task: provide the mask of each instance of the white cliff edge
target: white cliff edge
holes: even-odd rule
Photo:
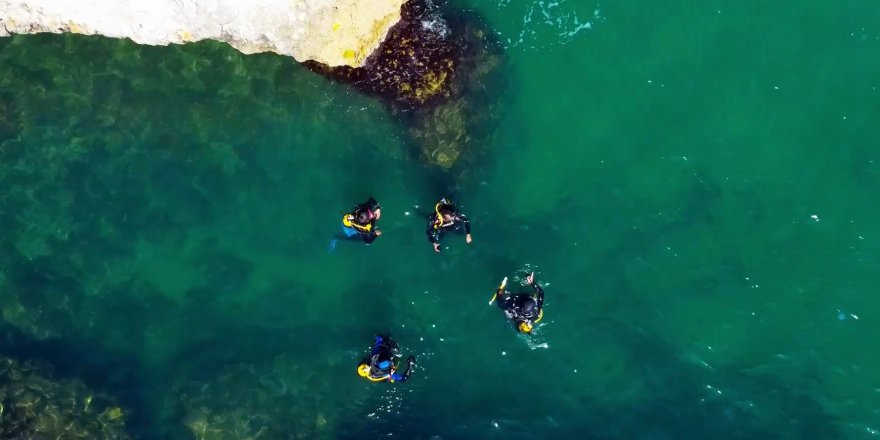
[[[95,34],[117,38],[129,38],[138,44],[155,45],[180,44],[207,39],[223,41],[244,53],[271,52],[291,56],[299,61],[313,60],[332,66],[347,65],[359,68],[384,39],[388,31],[400,18],[400,7],[407,0],[0,0],[0,37],[12,34],[29,34],[45,32],[60,33]]]

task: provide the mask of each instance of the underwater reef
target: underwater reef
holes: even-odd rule
[[[226,366],[223,371],[209,379],[199,378],[177,382],[170,393],[171,399],[166,406],[178,408],[184,416],[183,423],[195,440],[290,439],[311,439],[320,440],[336,438],[337,423],[345,417],[343,410],[332,403],[330,399],[338,399],[339,385],[331,386],[330,380],[303,361],[287,355],[280,355],[272,359],[262,362],[243,362]]]
[[[222,253],[214,239],[192,234],[209,224],[221,230],[236,197],[278,197],[282,192],[293,204],[310,204],[310,195],[287,191],[298,181],[289,174],[301,154],[331,154],[321,149],[255,149],[254,138],[284,139],[284,145],[333,145],[305,129],[290,130],[291,119],[300,127],[326,126],[341,144],[363,135],[343,133],[348,126],[368,127],[378,123],[403,126],[417,154],[438,169],[453,170],[479,154],[501,109],[497,89],[504,59],[487,26],[472,16],[443,14],[438,6],[418,0],[406,4],[397,36],[422,35],[420,40],[399,40],[372,70],[347,69],[349,80],[342,78],[343,70],[322,72],[364,92],[347,94],[345,106],[387,105],[396,122],[389,122],[385,111],[351,111],[345,119],[331,116],[341,105],[319,100],[322,87],[337,87],[285,57],[266,55],[245,56],[216,41],[158,48],[95,36],[45,34],[0,38],[0,183],[7,189],[0,201],[0,226],[5,231],[0,250],[0,321],[36,342],[61,341],[125,359],[126,372],[166,365],[160,341],[170,338],[179,323],[204,322],[203,328],[213,330],[217,316],[232,313],[207,307],[212,302],[222,303],[248,287],[249,262],[205,257]],[[272,355],[265,359],[220,359],[209,378],[194,373],[172,379],[154,378],[173,413],[154,416],[174,424],[196,439],[331,438],[348,430],[357,438],[363,426],[345,420],[352,407],[335,408],[339,390],[313,369],[335,361],[308,362]],[[93,415],[96,422],[69,425],[92,438],[108,438],[95,429],[121,430],[124,418],[133,434],[153,418],[118,380],[96,385],[111,390],[123,402],[125,418],[112,399],[90,393],[75,378],[62,383],[40,369],[45,384],[76,391],[65,420]],[[368,73],[387,73],[396,59],[407,81],[355,82]],[[374,153],[383,159],[401,160],[400,143],[371,142]],[[191,277],[168,281],[159,276],[173,266],[193,267]],[[38,438],[26,430],[40,421],[17,415],[17,438]],[[346,400],[353,407],[369,406],[368,395],[351,395]],[[56,370],[86,371],[90,365],[64,365],[53,360]],[[143,352],[155,356],[157,364],[141,365]],[[4,396],[4,425],[12,414]],[[352,375],[351,365],[343,365],[337,375]],[[204,290],[197,289],[201,278],[210,278]],[[188,241],[189,251],[179,251],[180,244]],[[81,402],[91,395],[87,409]]]
[[[260,51],[291,52],[311,70],[352,87],[387,104],[420,158],[439,169],[449,171],[465,156],[472,160],[485,150],[505,107],[504,52],[496,34],[478,14],[456,10],[440,0],[409,0],[391,14],[389,8],[402,0],[390,0],[381,7],[356,0],[346,0],[354,5],[350,12],[365,8],[371,11],[362,23],[349,23],[336,15],[349,16],[331,8],[324,8],[303,19],[307,35],[294,38],[290,48],[283,48],[271,41],[242,37],[239,49],[248,52]],[[129,45],[121,40],[119,44],[95,44],[101,53],[128,67],[143,65],[142,72],[127,72],[132,78],[118,76],[111,70],[106,72],[107,87],[88,81],[82,86],[66,83],[44,83],[38,101],[52,100],[55,88],[82,89],[81,96],[96,95],[98,99],[119,94],[107,89],[115,83],[126,81],[136,93],[161,83],[180,72],[200,88],[194,93],[236,97],[250,95],[255,114],[266,108],[278,108],[277,100],[296,96],[276,96],[279,83],[285,82],[277,75],[290,68],[277,67],[261,75],[268,80],[253,84],[252,78],[241,78],[238,71],[231,72],[239,81],[205,81],[204,74],[217,68],[218,60],[213,46],[208,44],[192,51],[181,51],[175,46],[166,48],[157,64],[145,64],[137,53],[107,52],[106,47]],[[196,0],[190,11],[178,18],[185,23],[189,12],[198,16],[200,32],[184,29],[162,33],[169,41],[154,41],[147,37],[134,39],[152,44],[183,43],[204,38],[238,42],[229,29],[220,35],[213,35],[215,18],[198,15],[200,4]],[[76,26],[55,16],[37,17],[22,12],[24,18],[0,22],[13,32],[52,32],[103,33],[86,26]],[[88,113],[98,113],[100,127],[115,127],[127,116],[144,117],[149,116],[106,112],[104,106],[94,107],[95,101],[80,99],[73,103],[82,110],[82,120],[89,120]],[[10,97],[0,95],[0,141],[13,138],[21,132],[16,121],[4,116],[28,111],[8,109]],[[188,130],[199,131],[209,111],[198,100],[185,109],[194,123]],[[204,51],[204,58],[178,63],[181,54]],[[44,19],[60,25],[28,27],[22,23]],[[142,27],[124,27],[104,34],[122,36]],[[26,115],[48,120],[56,113],[50,110],[43,114]],[[260,21],[239,26],[246,30],[259,29]],[[107,139],[108,143],[131,142],[137,139]],[[73,64],[67,67],[76,72],[88,67]],[[121,101],[100,103],[116,109]],[[239,111],[244,121],[259,120]],[[60,3],[58,15],[62,17],[67,9]],[[15,47],[18,41],[3,41],[7,47]],[[76,96],[62,96],[66,101]],[[221,7],[216,14],[225,13]]]
[[[130,439],[125,430],[125,413],[112,398],[88,388],[80,381],[73,379],[58,379],[54,377],[52,369],[46,365],[31,361],[20,362],[0,355],[0,439],[6,440],[107,439]]]
[[[350,84],[357,90],[386,102],[395,116],[405,127],[414,146],[425,161],[444,170],[452,169],[464,153],[473,151],[486,144],[502,113],[503,66],[505,61],[502,48],[494,33],[480,17],[472,14],[454,13],[430,0],[410,0],[401,7],[401,19],[389,32],[385,41],[367,60],[363,67],[332,67],[310,61],[306,66],[337,81]]]

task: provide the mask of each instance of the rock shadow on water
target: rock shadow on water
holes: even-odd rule
[[[387,103],[393,115],[405,126],[414,150],[426,162],[442,170],[450,171],[464,159],[475,160],[489,142],[501,117],[505,87],[502,75],[505,61],[501,44],[483,18],[472,12],[454,12],[446,3],[429,0],[410,0],[401,8],[401,19],[390,31],[382,45],[368,58],[364,68],[330,67],[311,61],[304,64],[311,69],[341,82],[351,84],[355,89],[378,98]]]

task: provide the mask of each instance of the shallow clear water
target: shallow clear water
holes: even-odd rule
[[[469,0],[455,5],[485,19],[505,44],[504,114],[482,152],[448,175],[425,167],[383,104],[325,79],[280,56],[243,56],[223,45],[208,43],[160,48],[101,38],[45,35],[0,39],[0,224],[3,228],[0,291],[5,355],[47,359],[57,368],[119,398],[136,438],[237,438],[231,427],[265,438],[720,438],[875,438],[880,427],[880,379],[878,278],[880,153],[880,15],[871,1],[786,3],[679,0],[654,4],[625,0],[608,4],[568,1]],[[547,294],[545,320],[531,338],[517,336],[489,300],[500,278],[534,269]],[[411,382],[398,386],[370,385],[355,375],[355,365],[376,332],[387,332],[420,361]],[[473,220],[474,244],[450,236],[445,252],[435,256],[424,237],[424,215],[440,195],[453,195]],[[371,247],[346,242],[327,253],[341,213],[372,194],[383,204],[382,237]]]

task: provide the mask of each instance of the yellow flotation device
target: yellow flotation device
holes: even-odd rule
[[[499,292],[503,290],[506,286],[508,279],[507,277],[504,277],[498,288],[495,292],[492,298],[490,299],[489,304],[490,305],[495,301],[497,297]]]
[[[439,209],[442,204],[445,204],[441,202],[438,202],[435,206],[436,220],[434,223],[434,227],[435,229],[439,229],[443,227],[451,225],[453,223],[446,224],[444,223],[442,214],[441,214]]]
[[[345,227],[353,228],[365,232],[370,232],[372,228],[372,224],[362,225],[358,224],[353,221],[354,216],[350,214],[347,214],[343,216],[342,222]]]
[[[532,322],[524,321],[519,324],[518,328],[521,332],[528,333],[532,331],[534,325],[540,322],[543,317],[543,310],[540,309],[538,317],[535,321]]]
[[[393,382],[392,376],[391,374],[379,378],[375,378],[370,375],[370,371],[371,369],[369,365],[365,364],[360,364],[357,369],[358,375],[367,379],[374,382],[381,382],[387,380]]]
[[[365,364],[358,365],[357,371],[359,376],[363,377],[371,381],[376,382],[380,382],[390,378],[391,375],[379,378],[375,378],[370,375],[370,371],[371,369],[369,365]]]
[[[370,369],[369,365],[365,364],[362,364],[358,366],[357,371],[359,376],[364,377],[369,377],[369,373]]]

